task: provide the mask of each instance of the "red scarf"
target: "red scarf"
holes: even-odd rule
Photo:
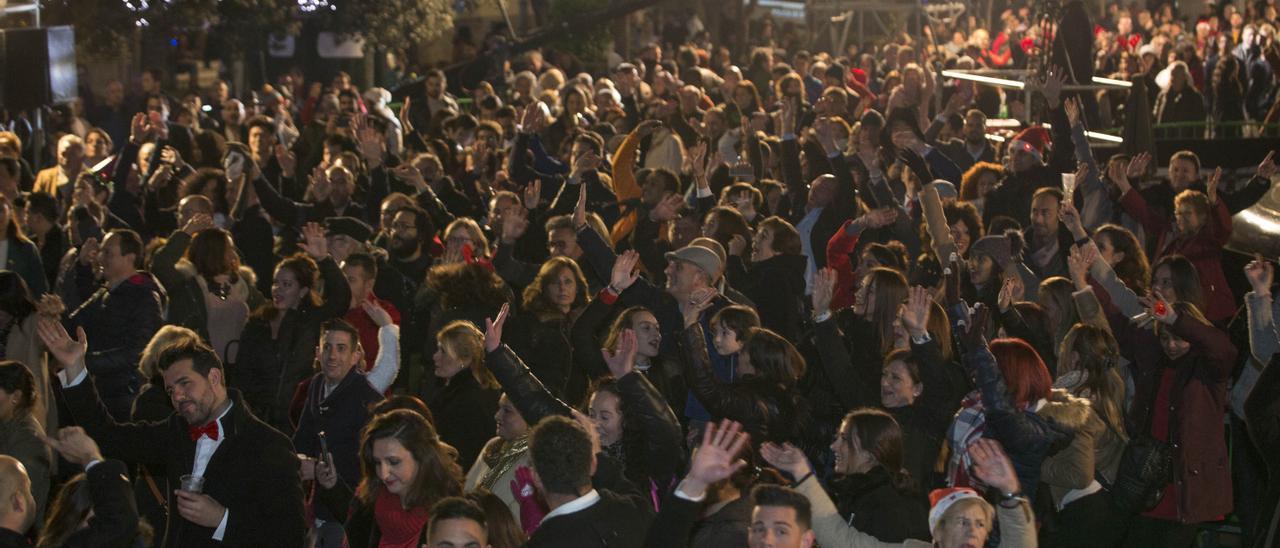
[[[419,544],[419,538],[428,521],[428,510],[424,508],[412,508],[407,510],[403,508],[399,497],[383,488],[379,490],[379,494],[375,502],[375,520],[380,532],[379,548],[417,548]]]

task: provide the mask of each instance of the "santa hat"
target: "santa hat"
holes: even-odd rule
[[[974,490],[969,488],[944,488],[933,490],[929,496],[931,507],[928,517],[929,530],[934,531],[946,512],[952,505],[961,500],[973,498],[981,500],[981,496]]]
[[[851,68],[849,71],[849,85],[854,87],[855,82],[860,85],[863,86],[867,85],[868,78],[867,74],[863,69],[857,68]]]
[[[1051,139],[1047,130],[1040,126],[1033,126],[1025,129],[1018,133],[1009,144],[1009,151],[1021,150],[1033,154],[1038,161],[1043,161],[1043,155],[1045,151],[1051,144]]]

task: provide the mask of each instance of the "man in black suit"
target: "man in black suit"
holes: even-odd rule
[[[652,515],[652,504],[640,493],[620,495],[608,490],[593,488],[592,477],[597,471],[598,440],[593,433],[574,420],[561,416],[552,416],[542,420],[533,430],[529,447],[533,468],[533,481],[551,510],[525,546],[529,548],[552,547],[641,547]]]
[[[166,498],[170,509],[162,547],[241,546],[302,547],[305,528],[298,460],[288,439],[253,415],[238,392],[228,393],[222,364],[212,349],[199,340],[177,344],[163,351],[157,362],[176,412],[165,421],[145,423],[121,423],[109,418],[83,362],[87,349],[83,328],[73,340],[58,322],[42,320],[37,330],[50,351],[64,368],[59,375],[62,398],[73,419],[99,441],[105,453],[130,462],[165,465],[172,490]],[[203,478],[203,489],[179,490],[184,474]]]

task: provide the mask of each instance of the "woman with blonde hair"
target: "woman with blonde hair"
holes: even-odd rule
[[[461,462],[473,462],[490,438],[495,426],[495,416],[501,391],[497,382],[484,364],[483,334],[468,320],[456,320],[444,326],[436,336],[437,345],[433,356],[434,374],[440,382],[440,388],[427,403],[438,427],[441,439],[457,448]]]

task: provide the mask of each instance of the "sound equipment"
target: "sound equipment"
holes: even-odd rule
[[[74,32],[70,25],[40,28],[7,29],[0,33],[0,52],[4,61],[0,83],[4,108],[11,111],[30,110],[46,105],[67,103],[78,98]]]

